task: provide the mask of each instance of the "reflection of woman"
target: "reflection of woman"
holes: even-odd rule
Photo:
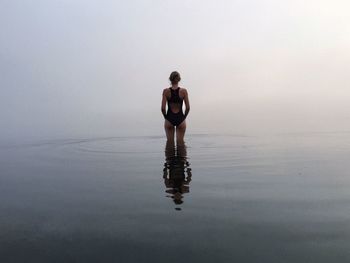
[[[179,72],[173,71],[170,76],[169,79],[171,83],[171,87],[164,89],[162,97],[161,110],[165,120],[164,126],[167,138],[167,140],[174,140],[175,128],[176,126],[176,141],[183,141],[186,129],[186,122],[185,120],[189,112],[190,108],[187,90],[178,86],[181,79]],[[184,115],[182,108],[184,101],[186,108]],[[168,105],[168,110],[166,113],[166,102]]]
[[[164,173],[163,177],[164,179],[164,183],[167,189],[166,190],[167,196],[173,199],[174,203],[179,205],[183,203],[183,194],[189,192],[189,182],[190,184],[192,174],[187,159],[186,145],[183,143],[179,144],[175,147],[174,143],[170,141],[167,141],[165,150],[166,160],[164,167]]]

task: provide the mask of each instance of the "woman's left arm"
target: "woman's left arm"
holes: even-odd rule
[[[166,89],[163,90],[162,98],[161,107],[161,111],[164,117],[165,119],[166,117],[166,100],[167,102],[166,95]]]

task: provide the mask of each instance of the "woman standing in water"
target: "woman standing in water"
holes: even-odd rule
[[[169,79],[171,83],[171,87],[164,89],[162,97],[161,110],[163,115],[165,119],[164,126],[168,142],[169,141],[174,141],[175,129],[176,131],[176,139],[177,143],[181,143],[184,141],[184,137],[186,129],[186,118],[189,112],[190,107],[187,90],[178,86],[181,79],[180,75],[177,71],[173,71],[170,75]],[[184,101],[186,107],[184,115],[182,107]],[[168,109],[166,113],[166,103],[168,103]]]

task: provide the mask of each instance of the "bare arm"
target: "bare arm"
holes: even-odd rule
[[[186,109],[185,110],[185,119],[189,113],[190,109],[190,105],[189,101],[188,94],[187,90],[185,90],[185,95],[184,100]]]
[[[165,93],[166,91],[164,88],[162,96],[161,108],[161,111],[165,119],[166,113],[166,100],[167,102]]]

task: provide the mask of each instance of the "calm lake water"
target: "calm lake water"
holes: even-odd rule
[[[164,136],[136,137],[124,137],[35,141],[22,144],[2,144],[0,150],[0,262],[36,262],[122,262],[294,262],[350,262],[350,133],[301,133],[270,136],[219,135],[187,135],[186,145],[175,149],[165,143]]]

